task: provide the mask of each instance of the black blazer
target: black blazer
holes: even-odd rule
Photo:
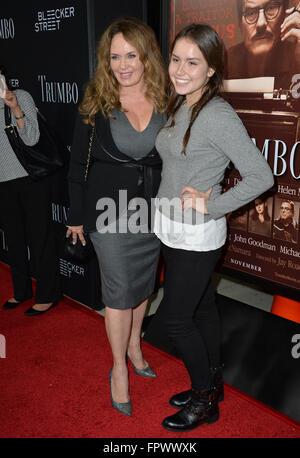
[[[128,202],[135,197],[144,197],[149,203],[151,198],[156,196],[160,183],[162,162],[155,148],[145,157],[139,160],[134,160],[117,149],[112,137],[109,120],[99,112],[95,117],[95,125],[91,163],[88,173],[88,181],[84,182],[87,160],[89,143],[92,127],[83,123],[81,115],[77,117],[73,139],[69,172],[68,176],[70,205],[68,220],[68,225],[74,226],[83,225],[86,232],[96,231],[96,220],[102,210],[96,210],[97,201],[101,198],[106,197],[113,199],[116,205],[117,219],[119,215],[119,190],[127,190],[127,198]]]

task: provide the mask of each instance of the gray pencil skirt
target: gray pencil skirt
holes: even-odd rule
[[[92,242],[98,259],[100,269],[101,281],[102,299],[105,306],[116,309],[125,309],[134,308],[153,293],[155,287],[157,268],[160,252],[160,242],[156,235],[150,232],[144,233],[133,233],[129,232],[125,233],[99,233],[98,231],[90,233],[90,237]]]

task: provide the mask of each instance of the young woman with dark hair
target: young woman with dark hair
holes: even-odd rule
[[[164,296],[158,312],[169,336],[183,361],[191,379],[191,388],[173,396],[169,403],[180,411],[164,419],[162,426],[170,431],[188,431],[204,423],[213,423],[219,419],[218,402],[223,396],[220,348],[220,324],[210,277],[221,255],[226,239],[226,214],[245,205],[273,185],[273,175],[264,157],[249,138],[245,128],[234,110],[221,96],[224,67],[224,46],[214,29],[205,24],[192,24],[183,29],[176,37],[172,47],[169,74],[172,85],[168,111],[169,119],[165,128],[159,132],[155,145],[163,160],[162,179],[157,198],[154,231],[161,241],[165,264]],[[225,171],[231,160],[243,179],[223,194],[221,185]]]

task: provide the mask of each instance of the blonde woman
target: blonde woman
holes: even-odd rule
[[[120,203],[123,198],[134,203],[134,198],[141,197],[148,201],[155,196],[160,183],[161,161],[155,148],[155,139],[158,132],[165,123],[166,72],[154,33],[150,27],[136,18],[120,18],[110,25],[101,37],[97,51],[98,64],[94,76],[87,86],[76,125],[69,173],[70,207],[67,236],[72,235],[74,243],[78,238],[85,244],[84,231],[89,233],[99,260],[103,301],[105,305],[105,320],[108,339],[112,350],[113,366],[109,374],[112,406],[121,413],[131,416],[127,358],[131,360],[136,374],[147,377],[157,377],[143,357],[140,340],[141,328],[149,297],[154,289],[160,246],[159,240],[148,229],[147,221],[143,220],[137,231],[136,219],[134,218],[135,210]],[[92,157],[86,188],[84,184],[88,146],[93,132]],[[107,211],[104,202],[114,203]],[[108,221],[101,223],[104,214]]]

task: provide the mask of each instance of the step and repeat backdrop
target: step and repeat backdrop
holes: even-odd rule
[[[300,131],[299,127],[300,99],[300,11],[300,2],[284,0],[189,0],[170,0],[170,41],[185,26],[194,22],[204,22],[210,24],[218,33],[225,43],[227,54],[226,96],[237,112],[244,123],[251,137],[269,163],[273,171],[276,184],[274,189],[257,199],[249,205],[228,216],[229,234],[227,248],[223,266],[233,272],[247,273],[254,281],[258,279],[267,280],[278,286],[283,287],[299,298],[300,278],[300,240],[299,223],[300,201]],[[224,184],[225,189],[234,185],[241,178],[234,168],[228,171]]]
[[[78,106],[82,98],[85,84],[93,72],[96,43],[107,26],[120,15],[128,14],[144,19],[144,1],[134,0],[127,5],[121,0],[115,0],[112,5],[108,2],[84,0],[65,1],[61,0],[49,0],[42,2],[34,0],[18,4],[18,8],[8,2],[1,5],[0,18],[0,61],[7,69],[13,88],[21,88],[29,92],[35,100],[36,105],[59,136],[66,150],[66,166],[53,177],[51,210],[56,231],[62,287],[65,294],[93,308],[102,308],[98,266],[95,258],[83,265],[71,261],[64,255],[64,241],[69,203],[67,181],[68,160],[72,142],[74,124]],[[0,260],[8,263],[8,249],[5,234],[1,228],[1,214],[0,217]]]

